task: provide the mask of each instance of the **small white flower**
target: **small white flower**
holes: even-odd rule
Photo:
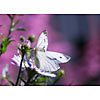
[[[36,67],[34,68],[35,70],[36,71],[40,74],[45,76],[56,77],[56,75],[54,74],[52,74],[48,72],[44,72],[39,69]]]

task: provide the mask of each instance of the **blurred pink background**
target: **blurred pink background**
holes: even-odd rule
[[[3,67],[7,64],[9,65],[9,70],[8,74],[10,75],[10,79],[15,82],[18,69],[16,66],[11,64],[11,58],[15,55],[13,54],[17,54],[17,49],[16,47],[18,42],[20,42],[19,39],[20,36],[23,35],[27,38],[30,35],[35,35],[37,40],[42,31],[46,29],[48,32],[49,45],[48,48],[49,51],[54,51],[63,53],[68,55],[72,58],[69,62],[65,64],[61,64],[61,69],[64,69],[65,73],[65,75],[60,79],[56,85],[100,85],[100,16],[98,15],[45,15],[41,14],[35,15],[34,14],[32,15],[16,16],[15,20],[18,19],[20,20],[19,24],[15,27],[22,27],[26,28],[27,31],[25,32],[20,31],[14,32],[12,34],[12,39],[15,40],[16,40],[16,42],[12,42],[8,47],[7,52],[1,56],[0,57],[0,75],[1,77]],[[2,27],[0,27],[0,33],[3,33],[5,37],[8,33],[8,31],[10,24],[10,20],[7,15],[0,15],[0,25],[2,25]],[[0,38],[0,44],[1,42],[1,36]],[[34,48],[35,44],[35,42],[33,45]]]

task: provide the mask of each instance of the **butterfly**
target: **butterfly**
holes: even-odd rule
[[[35,48],[34,49],[34,60],[35,64],[37,67],[38,68],[42,71],[45,72],[53,72],[57,71],[60,67],[59,65],[60,63],[64,63],[68,62],[71,58],[70,56],[65,55],[61,53],[49,51],[47,51],[48,43],[48,33],[45,29],[41,34],[38,40]]]

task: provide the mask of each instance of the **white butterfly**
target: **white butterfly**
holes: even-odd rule
[[[61,63],[65,63],[69,61],[69,60],[72,58],[68,56],[61,53],[54,52],[48,51],[47,52],[48,42],[47,32],[45,29],[41,34],[37,42],[36,48],[34,50],[34,56],[35,54],[34,60],[36,65],[41,71],[48,72],[52,72],[56,71],[60,68],[59,64]]]

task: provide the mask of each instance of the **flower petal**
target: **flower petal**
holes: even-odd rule
[[[35,71],[42,75],[50,77],[56,77],[56,75],[48,72],[43,72],[39,69],[37,67],[33,68],[35,69]]]

